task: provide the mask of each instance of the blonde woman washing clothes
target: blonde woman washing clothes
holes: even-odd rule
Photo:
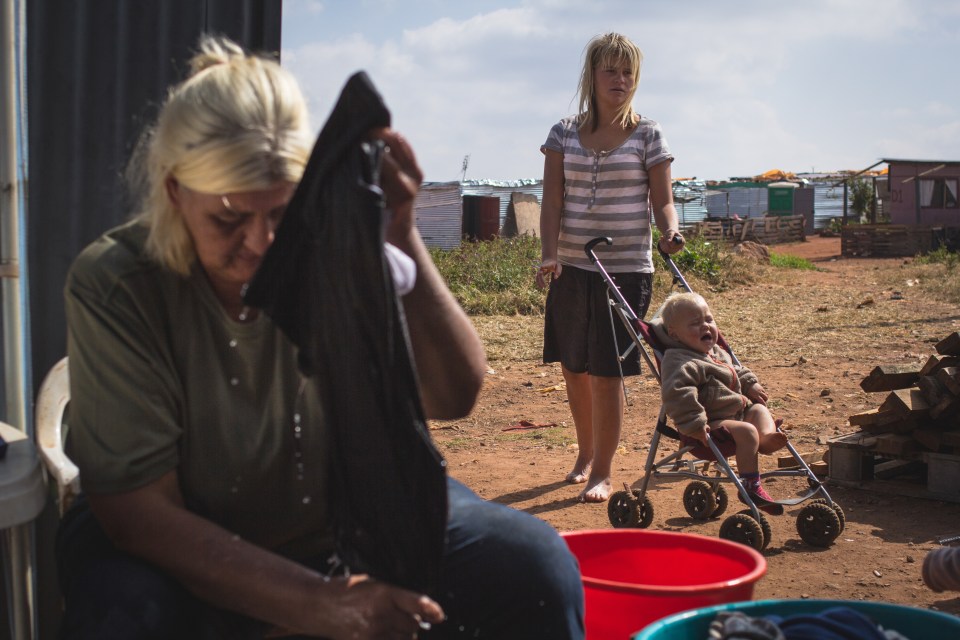
[[[303,636],[340,640],[480,638],[583,640],[583,588],[574,557],[553,527],[530,515],[484,499],[448,476],[445,535],[437,587],[422,594],[375,575],[342,569],[335,536],[334,456],[344,455],[333,433],[336,420],[321,396],[320,378],[339,374],[334,361],[323,362],[321,376],[302,376],[299,350],[269,314],[245,308],[244,289],[264,263],[311,157],[313,140],[304,97],[294,78],[271,57],[248,52],[222,38],[204,37],[191,63],[191,75],[171,89],[133,167],[142,189],[138,216],[94,241],[74,262],[65,286],[71,390],[69,448],[82,474],[85,494],[62,520],[57,544],[59,577],[66,605],[60,638],[155,638],[244,640],[248,638]],[[401,296],[426,417],[447,419],[468,414],[479,394],[486,366],[481,339],[442,281],[413,222],[413,204],[422,175],[411,145],[393,129],[369,131],[386,144],[379,185],[393,214],[384,232],[388,242],[415,266],[415,279]],[[337,212],[346,215],[367,214],[358,208]],[[335,162],[351,162],[346,151]]]
[[[611,464],[620,439],[624,402],[616,345],[626,346],[630,339],[619,321],[611,328],[604,281],[583,251],[584,244],[596,236],[611,236],[612,246],[599,245],[596,253],[639,318],[644,316],[650,301],[653,272],[651,214],[662,234],[659,247],[671,254],[684,247],[672,198],[670,165],[673,159],[658,123],[635,112],[632,105],[643,56],[638,47],[622,34],[610,33],[595,37],[586,48],[579,86],[579,114],[565,118],[553,126],[541,150],[545,156],[541,221],[542,259],[537,275],[538,286],[550,286],[546,304],[544,336],[544,362],[561,362],[580,452],[566,481],[585,485],[578,498],[585,502],[604,502],[611,493]],[[638,375],[641,366],[636,350],[622,365],[623,375]]]

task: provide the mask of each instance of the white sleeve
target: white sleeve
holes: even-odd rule
[[[393,281],[398,294],[402,296],[410,292],[415,286],[417,274],[417,269],[415,261],[399,249],[390,243],[385,243],[384,248]]]

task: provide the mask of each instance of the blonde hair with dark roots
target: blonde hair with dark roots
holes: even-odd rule
[[[579,99],[580,127],[593,132],[599,126],[595,92],[595,70],[608,66],[617,66],[625,62],[633,72],[634,88],[616,115],[622,127],[626,129],[633,126],[635,114],[632,103],[639,81],[643,57],[641,50],[625,36],[617,33],[608,33],[594,37],[585,48],[584,60],[578,87]]]
[[[660,309],[660,315],[664,327],[668,332],[672,329],[672,324],[682,309],[704,306],[710,308],[706,301],[700,294],[693,292],[674,292],[667,297]]]
[[[305,101],[296,80],[272,58],[248,53],[235,43],[223,37],[203,36],[199,43],[198,51],[190,62],[190,76],[169,91],[155,125],[144,133],[127,171],[128,178],[141,199],[137,216],[149,229],[146,250],[148,255],[162,265],[182,275],[187,275],[196,257],[191,238],[179,212],[169,199],[165,184],[170,177],[193,191],[216,194],[265,189],[280,181],[299,182],[311,151],[312,138]]]

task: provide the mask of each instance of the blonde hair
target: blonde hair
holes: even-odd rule
[[[643,55],[640,49],[626,37],[617,33],[608,33],[594,37],[585,48],[584,60],[578,87],[579,99],[580,127],[594,132],[599,126],[595,92],[595,70],[608,65],[617,66],[625,62],[633,72],[634,86],[627,99],[616,115],[623,128],[633,127],[635,116],[632,101],[639,83]]]
[[[667,297],[660,309],[660,316],[664,326],[669,332],[672,327],[672,323],[676,320],[682,310],[694,307],[698,308],[703,307],[709,308],[709,306],[704,298],[699,294],[692,292],[674,292]]]
[[[141,199],[138,217],[149,228],[146,251],[151,258],[181,275],[187,275],[196,257],[191,238],[179,212],[167,196],[167,182],[170,177],[194,191],[216,194],[265,189],[280,181],[299,182],[311,151],[312,139],[305,101],[295,79],[274,60],[260,55],[249,54],[227,38],[205,36],[200,39],[197,54],[190,60],[190,76],[169,91],[154,127],[145,132],[128,168],[128,178]]]

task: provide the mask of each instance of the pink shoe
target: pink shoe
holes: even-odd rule
[[[747,490],[758,509],[770,515],[782,515],[784,512],[784,507],[776,502],[764,489],[761,484],[753,488],[746,486]],[[741,495],[738,492],[738,499],[746,504]]]

